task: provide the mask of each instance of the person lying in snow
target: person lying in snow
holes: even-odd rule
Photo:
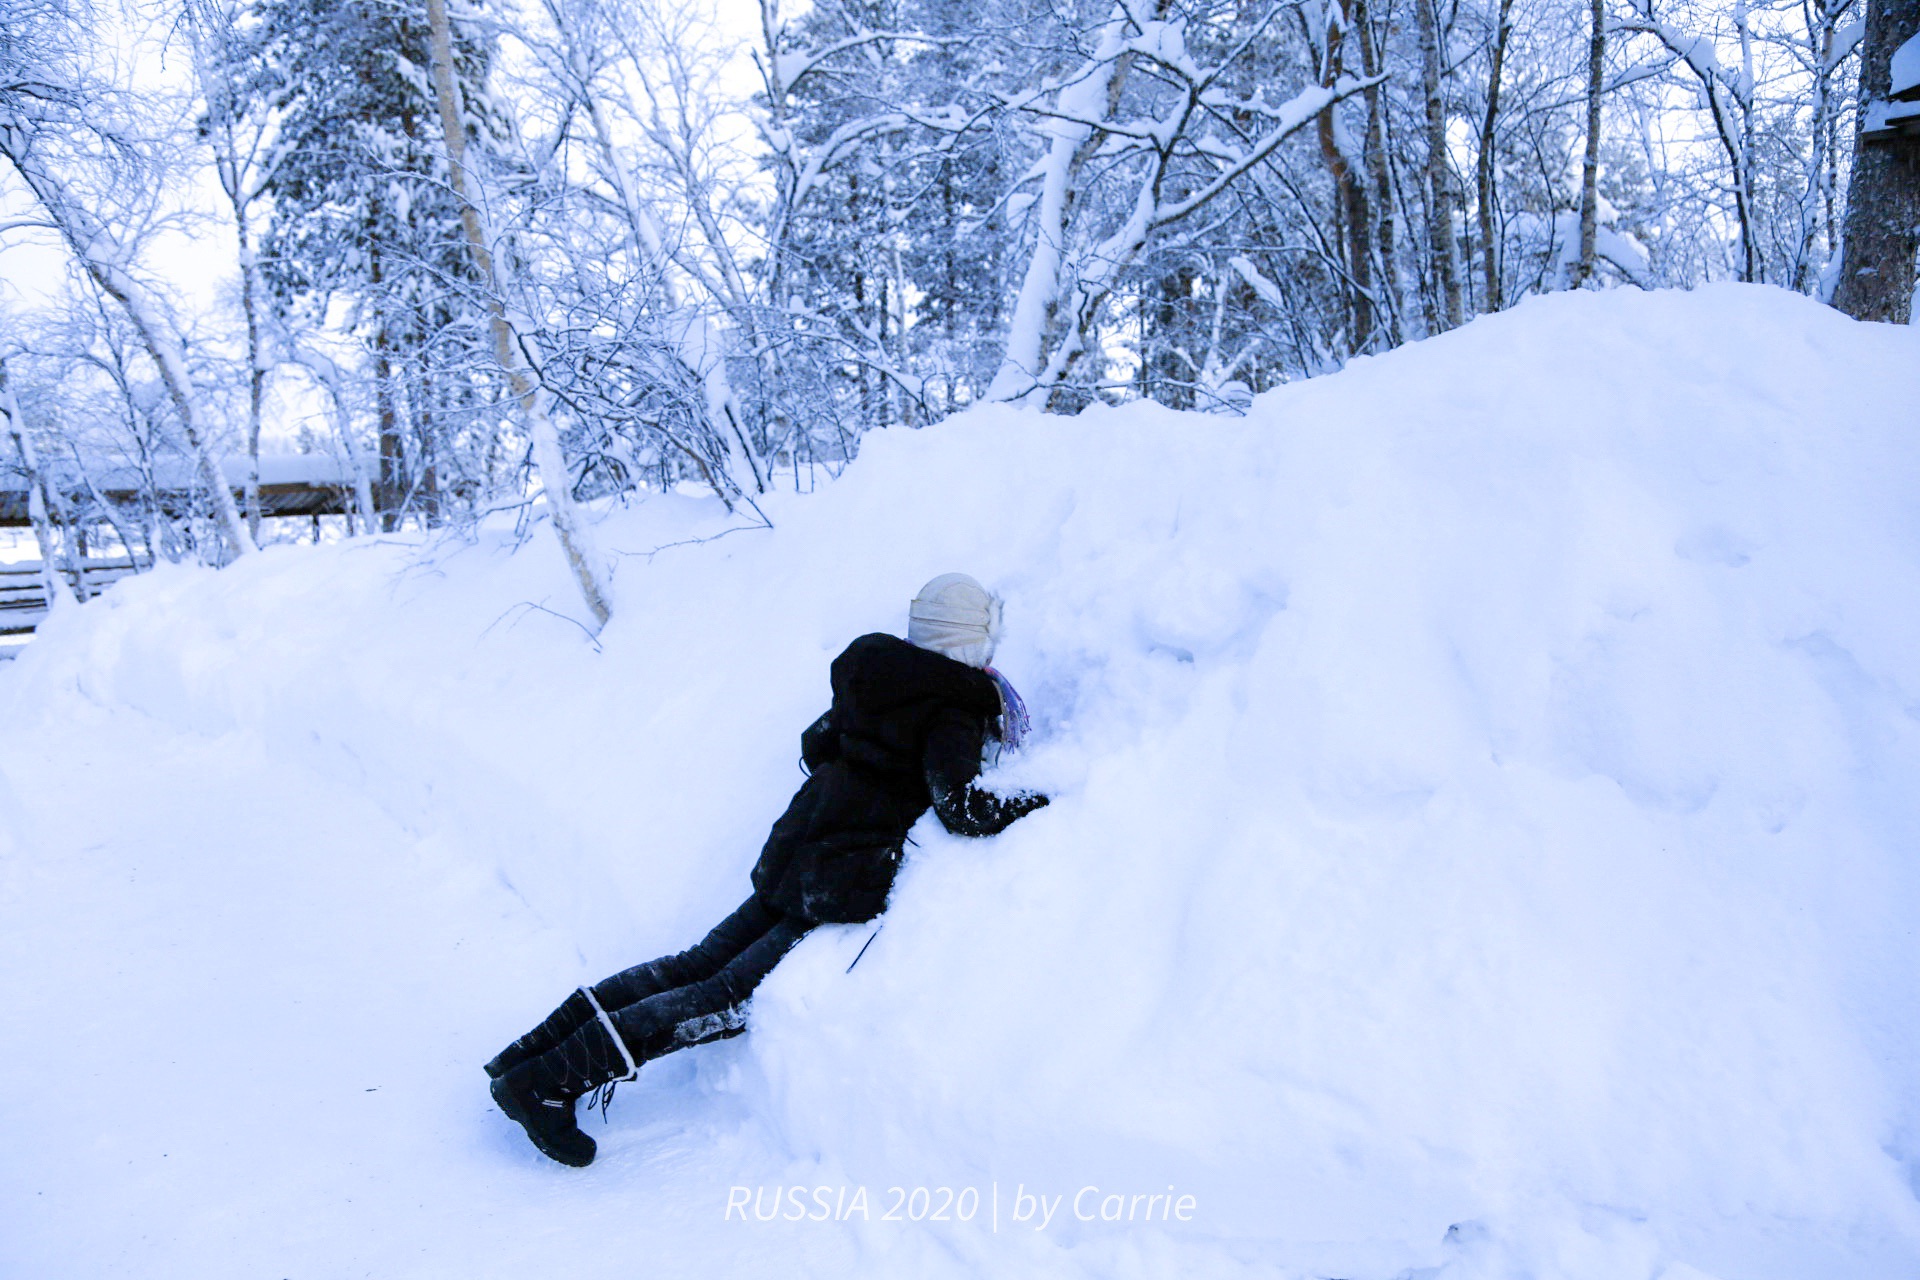
[[[989,837],[1049,800],[1026,792],[1002,798],[973,785],[989,754],[1017,742],[1026,725],[1024,706],[1010,684],[989,666],[997,638],[1001,604],[970,576],[948,573],[928,583],[910,605],[907,641],[879,632],[855,639],[831,664],[831,708],[801,735],[802,760],[810,776],[773,827],[752,874],[752,896],[691,949],[636,966],[570,995],[547,1019],[486,1064],[493,1099],[544,1154],[566,1165],[584,1167],[595,1157],[595,1142],[577,1127],[575,1101],[598,1088],[633,1079],[641,1063],[684,1047],[744,1031],[743,1005],[755,987],[808,931],[819,924],[867,922],[883,911],[909,831],[930,806],[949,832]]]

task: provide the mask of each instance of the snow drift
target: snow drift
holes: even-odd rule
[[[1911,1275],[1920,1264],[1920,940],[1920,773],[1920,334],[1857,323],[1782,291],[1728,286],[1684,294],[1559,295],[1258,400],[1244,420],[1138,406],[1066,419],[983,409],[928,431],[883,433],[824,494],[770,501],[773,530],[738,529],[707,502],[667,497],[606,515],[598,538],[619,553],[615,622],[590,643],[551,542],[374,540],[271,552],[219,573],[168,569],[57,616],[0,681],[0,951],[10,1052],[0,1063],[0,1255],[14,1274],[818,1274],[1746,1277]],[[826,661],[859,632],[900,628],[913,589],[950,568],[974,573],[1007,599],[1000,659],[1036,714],[1035,744],[999,775],[1057,800],[994,841],[962,842],[923,822],[883,926],[821,929],[760,990],[752,1035],[656,1064],[612,1106],[598,1165],[581,1175],[543,1162],[487,1103],[477,1065],[577,983],[692,941],[740,898],[763,832],[797,783],[797,734],[826,703]],[[733,1187],[868,1188],[872,1220],[743,1222],[725,1209]],[[892,1187],[976,1187],[994,1220],[882,1222]],[[1193,1197],[1190,1221],[1102,1220],[1098,1203],[1168,1190]],[[1032,1194],[1063,1197],[1047,1222],[1012,1210]]]

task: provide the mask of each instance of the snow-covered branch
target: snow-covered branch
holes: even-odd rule
[[[202,480],[232,554],[245,555],[255,549],[218,462],[200,407],[184,349],[159,296],[137,274],[132,251],[40,157],[33,136],[17,123],[0,123],[0,154],[5,156],[90,278],[125,311],[159,373],[196,461]]]

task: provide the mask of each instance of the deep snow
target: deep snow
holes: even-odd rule
[[[605,515],[597,537],[619,556],[614,623],[589,643],[550,535],[431,544],[392,538],[269,552],[222,572],[164,569],[58,615],[0,678],[0,1272],[10,1276],[960,1275],[1735,1278],[1911,1276],[1920,1270],[1919,877],[1920,334],[1855,322],[1783,292],[1726,285],[1687,294],[1561,294],[1260,399],[1245,420],[1135,407],[1064,420],[1000,409],[869,439],[859,464],[819,496],[769,501],[774,530],[737,529],[711,503],[666,497]],[[810,936],[760,990],[750,1035],[654,1064],[590,1125],[603,1156],[584,1173],[546,1163],[489,1104],[478,1064],[578,983],[691,941],[739,900],[762,835],[798,781],[797,734],[825,704],[827,660],[860,631],[901,628],[912,590],[946,569],[972,571],[1007,598],[1000,660],[1035,712],[1036,742],[1003,776],[1053,791],[1056,804],[989,842],[962,842],[923,824],[880,935],[856,926]],[[730,1188],[795,1187],[809,1214],[864,1185],[872,1221],[727,1221]],[[971,1222],[882,1222],[895,1188],[977,1188]],[[1192,1195],[1190,1221],[1139,1222],[1137,1194]],[[1013,1212],[1033,1192],[1060,1198],[1043,1231]],[[1128,1194],[1135,1222],[1098,1220],[1109,1194]]]

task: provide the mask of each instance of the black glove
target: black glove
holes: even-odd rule
[[[1024,792],[1002,797],[969,784],[957,790],[935,791],[935,810],[943,825],[954,834],[978,837],[997,834],[1023,816],[1047,805],[1050,801],[1045,794]]]

